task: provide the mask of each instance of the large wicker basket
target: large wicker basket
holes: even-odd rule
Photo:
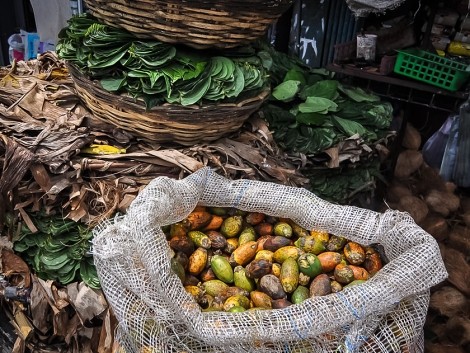
[[[237,131],[247,118],[259,108],[269,93],[268,88],[256,96],[236,103],[228,103],[185,106],[167,103],[146,110],[143,102],[134,99],[128,96],[113,94],[103,89],[97,81],[91,81],[74,66],[68,62],[68,68],[74,83],[78,95],[96,118],[132,133],[138,138],[159,143],[165,143],[172,142],[187,146],[199,143],[213,141],[227,134]]]
[[[85,3],[92,15],[111,26],[124,28],[138,37],[147,38],[154,38],[164,42],[188,45],[199,49],[212,47],[221,48],[229,48],[248,43],[263,36],[269,25],[281,16],[292,4],[293,0],[205,0],[201,1],[189,0],[171,0],[167,1],[151,0],[85,0]]]

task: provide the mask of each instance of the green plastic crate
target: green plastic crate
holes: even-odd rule
[[[426,83],[452,91],[457,91],[466,82],[470,75],[470,67],[459,62],[453,61],[425,51],[417,49],[408,49],[406,50],[398,50],[397,59],[394,68],[394,72]]]

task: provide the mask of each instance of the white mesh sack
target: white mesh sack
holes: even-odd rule
[[[97,227],[94,233],[93,248],[95,262],[104,292],[119,321],[117,340],[125,352],[332,352],[403,352],[410,353],[423,351],[423,327],[427,311],[430,287],[444,280],[447,275],[437,244],[433,238],[414,223],[409,214],[393,211],[379,213],[355,207],[335,205],[322,200],[307,190],[272,183],[246,180],[229,181],[206,167],[182,180],[160,177],[154,180],[142,191],[129,208],[127,215],[118,217]],[[202,312],[200,307],[184,289],[180,280],[170,267],[171,252],[160,226],[182,221],[197,205],[234,207],[247,211],[255,211],[274,216],[290,218],[305,228],[323,230],[340,235],[364,245],[381,243],[390,262],[368,281],[335,294],[312,298],[284,309],[247,311],[239,313],[213,312]]]

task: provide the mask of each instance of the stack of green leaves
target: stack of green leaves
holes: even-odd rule
[[[59,35],[60,40],[57,46],[57,51],[60,57],[71,62],[92,79],[99,79],[103,88],[108,91],[117,93],[125,92],[135,98],[142,98],[148,108],[164,102],[181,104],[185,106],[206,101],[222,101],[226,102],[253,96],[257,94],[268,85],[268,79],[261,59],[251,47],[244,51],[238,50],[227,52],[223,55],[176,46],[153,40],[138,39],[126,31],[99,23],[87,14],[73,17]]]
[[[46,280],[55,280],[64,285],[75,281],[81,279],[89,286],[93,288],[99,288],[100,284],[97,275],[96,269],[93,263],[93,259],[89,252],[91,245],[90,240],[92,236],[92,232],[84,226],[76,222],[58,217],[51,217],[36,215],[31,217],[34,224],[39,232],[33,233],[24,223],[20,228],[15,231],[14,246],[14,250],[21,254],[22,258],[33,268],[39,278]]]
[[[377,185],[377,180],[385,181],[380,171],[380,162],[378,158],[373,160],[362,163],[358,163],[352,167],[329,168],[317,169],[304,169],[303,174],[310,179],[310,187],[313,193],[325,200],[341,204],[354,204],[359,198],[365,194],[372,195],[376,189]],[[364,205],[359,206],[364,207]]]
[[[336,144],[340,141],[357,134],[366,142],[371,142],[380,138],[386,134],[391,123],[393,109],[390,103],[383,101],[377,96],[366,92],[360,88],[348,87],[333,79],[331,73],[324,69],[311,69],[285,54],[277,52],[265,47],[261,55],[271,59],[264,62],[269,63],[268,68],[274,87],[271,99],[262,109],[263,114],[267,121],[277,143],[285,150],[289,152],[298,152],[310,155],[316,154]]]

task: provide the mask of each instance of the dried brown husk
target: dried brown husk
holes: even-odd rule
[[[443,192],[436,190],[430,190],[425,197],[425,201],[428,205],[431,210],[445,217],[452,213],[457,211],[460,205],[460,200],[458,196],[452,193],[447,192]]]
[[[405,129],[402,142],[402,146],[407,149],[414,150],[419,150],[422,140],[420,132],[410,123],[408,122]]]
[[[430,300],[429,307],[440,315],[443,315],[450,318],[456,315],[468,314],[470,301],[466,297],[466,296],[452,286],[445,286],[440,288],[431,295]]]
[[[443,217],[437,214],[429,214],[419,225],[427,232],[433,236],[437,241],[442,241],[448,238],[449,234],[449,226],[447,220]]]
[[[63,63],[52,53],[48,53],[33,61],[16,63],[10,67],[0,70],[0,132],[30,153],[32,162],[23,178],[11,179],[9,187],[17,188],[17,199],[9,206],[12,210],[18,202],[26,212],[41,210],[47,214],[59,213],[74,220],[93,225],[116,212],[124,212],[140,190],[154,178],[162,176],[178,179],[205,166],[210,166],[216,172],[230,179],[253,179],[300,187],[308,187],[311,180],[300,171],[304,168],[321,167],[336,167],[340,164],[349,162],[358,163],[375,155],[379,150],[383,152],[394,134],[375,142],[373,146],[368,146],[358,137],[351,137],[317,157],[311,158],[301,154],[287,154],[277,146],[264,119],[254,114],[239,131],[209,144],[197,144],[191,147],[165,146],[136,139],[132,134],[121,129],[98,121],[82,104],[75,93],[73,83]],[[79,151],[91,143],[111,145],[127,151],[123,154],[101,155],[85,155]],[[2,164],[7,165],[7,159]]]
[[[205,166],[212,166],[216,172],[230,178],[246,178],[272,181],[294,186],[306,186],[310,180],[302,176],[297,167],[275,145],[266,123],[262,119],[254,118],[239,133],[217,141],[213,145],[201,144],[186,149],[178,146],[165,147],[136,140],[131,134],[96,120],[79,101],[65,66],[53,53],[47,53],[36,60],[16,63],[10,67],[0,69],[0,129],[3,172],[0,181],[3,190],[17,189],[16,198],[8,208],[13,210],[19,203],[27,218],[27,212],[40,210],[47,214],[60,213],[71,219],[93,225],[117,212],[124,212],[141,189],[157,176],[165,176],[178,179]],[[106,144],[127,149],[127,153],[110,155],[82,155],[79,150],[91,143]]]
[[[417,223],[421,223],[426,217],[429,211],[427,204],[419,198],[415,196],[404,196],[400,201],[397,208],[401,211],[408,212],[415,221]]]
[[[400,201],[403,197],[412,195],[412,192],[409,187],[405,184],[395,180],[387,187],[387,200],[393,203],[396,203]]]
[[[423,162],[423,157],[421,153],[417,151],[411,150],[405,150],[399,154],[396,165],[395,170],[395,178],[402,179],[407,178],[419,169]]]

